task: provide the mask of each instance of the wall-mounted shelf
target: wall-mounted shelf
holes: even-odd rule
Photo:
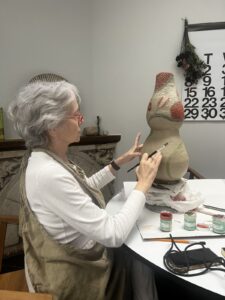
[[[80,141],[81,142],[77,143],[70,144],[75,146],[77,145],[81,146],[82,145],[92,145],[92,144],[96,145],[101,144],[116,143],[120,141],[121,137],[120,135],[108,135],[102,136],[98,135],[100,136],[81,136]],[[26,149],[26,147],[24,141],[21,139],[5,139],[7,140],[0,141],[0,151],[9,151],[22,150]]]

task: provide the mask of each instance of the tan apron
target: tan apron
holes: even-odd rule
[[[54,300],[96,300],[111,299],[118,300],[123,298],[125,279],[125,268],[121,266],[114,268],[112,273],[112,260],[106,248],[98,243],[90,249],[75,249],[72,244],[60,244],[51,237],[37,219],[37,218],[30,208],[26,195],[25,186],[25,173],[29,156],[25,154],[21,167],[21,177],[20,182],[21,198],[20,221],[20,227],[23,239],[24,249],[28,271],[32,284],[36,292],[46,292],[53,295]],[[99,190],[91,188],[84,180],[84,172],[78,166],[77,170],[66,164],[52,153],[43,149],[38,149],[35,151],[42,151],[47,153],[66,168],[76,179],[80,183],[82,187],[91,197],[94,202],[100,207],[105,208],[104,199],[102,194]]]

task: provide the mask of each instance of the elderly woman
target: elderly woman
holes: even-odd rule
[[[120,167],[140,155],[141,146],[139,142],[140,134],[136,138],[134,144],[128,151],[116,159],[110,164],[89,178],[86,177],[84,171],[67,159],[67,150],[69,145],[80,140],[80,127],[83,121],[83,117],[79,110],[80,98],[76,87],[64,81],[51,83],[37,82],[25,86],[19,93],[18,98],[9,106],[9,115],[19,135],[25,140],[29,153],[28,158],[23,160],[21,172],[21,206],[20,221],[24,246],[26,274],[29,289],[34,291],[51,293],[58,300],[83,300],[124,299],[125,295],[119,295],[124,291],[125,273],[121,265],[117,265],[109,248],[118,247],[122,245],[134,225],[142,210],[146,200],[145,195],[154,181],[161,158],[161,154],[157,153],[153,158],[148,158],[148,154],[143,155],[136,173],[138,180],[135,188],[128,198],[119,212],[113,216],[109,215],[104,208],[105,204],[100,189],[114,179],[117,171]]]

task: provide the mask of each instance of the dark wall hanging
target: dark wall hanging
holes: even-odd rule
[[[176,58],[177,64],[177,66],[182,68],[184,71],[185,80],[191,84],[197,84],[199,79],[203,76],[206,65],[203,60],[200,59],[195,50],[195,46],[191,44],[189,37],[188,30],[188,23],[187,19],[185,19],[184,24],[184,32],[180,53]]]
[[[182,93],[182,97],[184,105],[185,121],[225,121],[225,22],[192,24],[188,24],[187,18],[184,21],[184,33],[181,47],[179,55],[176,58],[177,66],[183,69],[185,82]]]

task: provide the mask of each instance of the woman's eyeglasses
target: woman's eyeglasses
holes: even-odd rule
[[[67,118],[69,119],[73,118],[71,119],[76,119],[77,120],[79,125],[80,125],[84,122],[84,118],[82,114],[78,111],[79,112],[76,112],[72,115]]]

